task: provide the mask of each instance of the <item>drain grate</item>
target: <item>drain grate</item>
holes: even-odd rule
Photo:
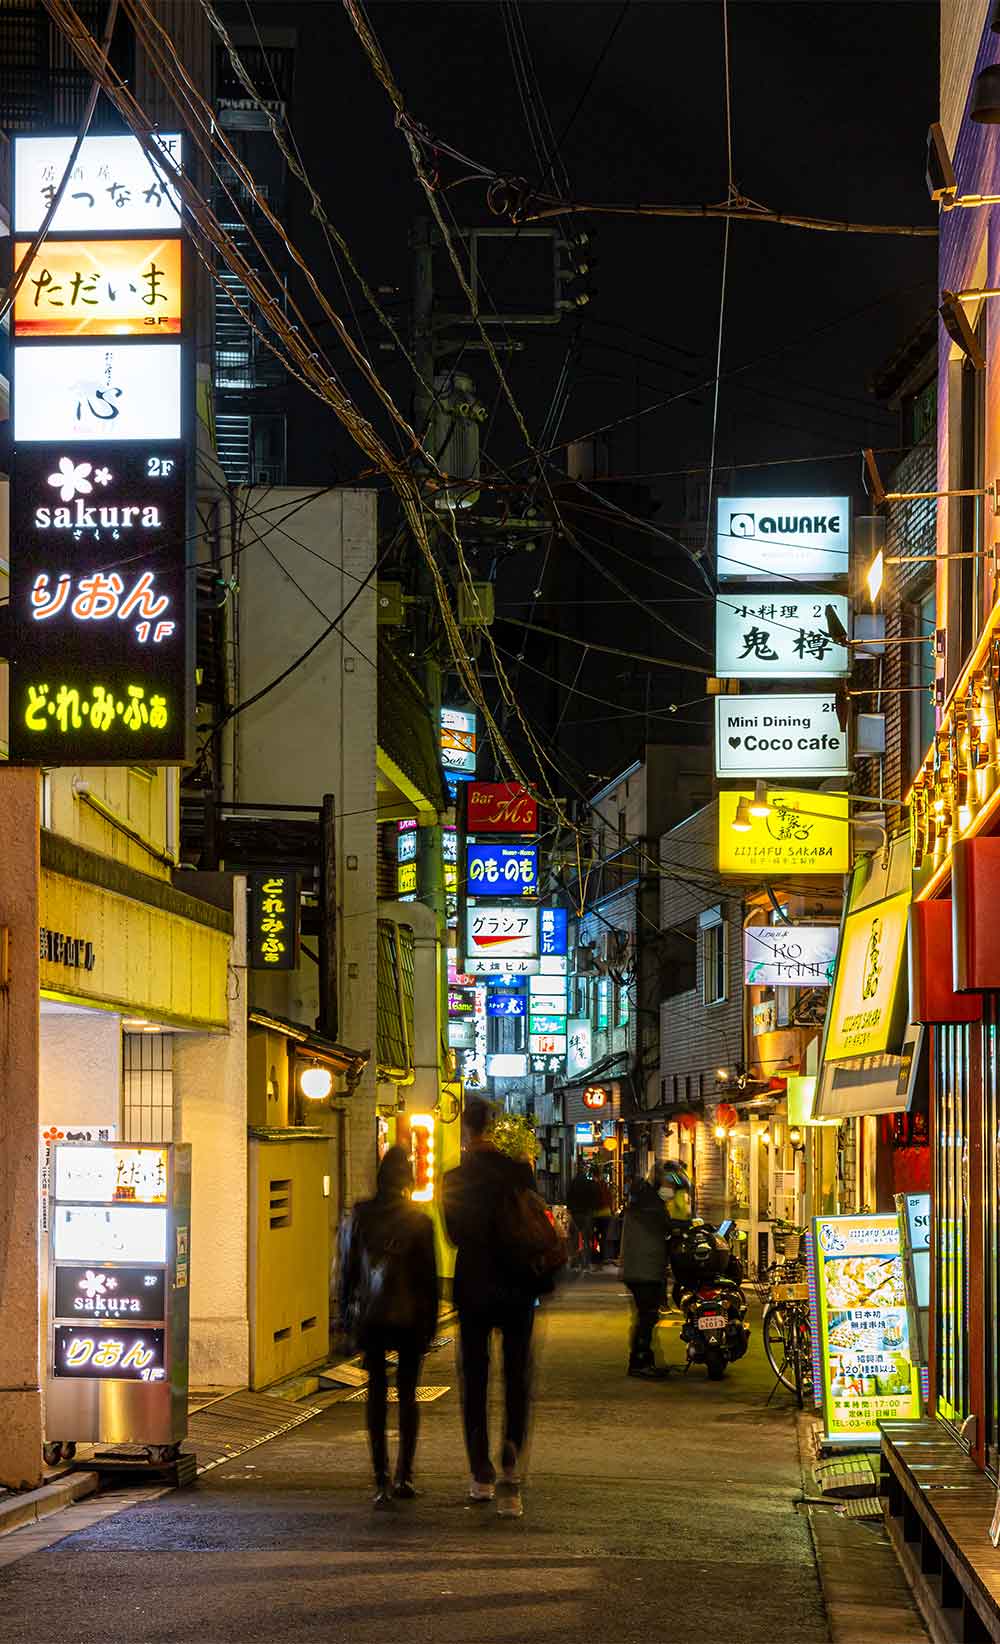
[[[845,1499],[839,1506],[839,1510],[842,1516],[853,1519],[877,1519],[881,1521],[883,1517],[883,1504],[880,1498],[876,1497],[860,1498]]]
[[[422,1386],[417,1389],[416,1394],[417,1402],[432,1402],[443,1396],[451,1389],[447,1386]],[[352,1394],[340,1402],[366,1402],[368,1395],[367,1387]],[[398,1394],[396,1388],[389,1388],[388,1393],[388,1403],[398,1403]]]

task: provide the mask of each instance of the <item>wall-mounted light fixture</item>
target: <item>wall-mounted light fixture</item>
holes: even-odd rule
[[[315,1062],[303,1069],[299,1076],[299,1085],[304,1096],[310,1100],[323,1100],[330,1096],[333,1083],[333,1076],[330,1068]]]

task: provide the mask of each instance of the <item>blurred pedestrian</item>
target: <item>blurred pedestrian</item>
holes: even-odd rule
[[[393,1497],[411,1500],[415,1495],[413,1476],[419,1422],[416,1392],[422,1360],[435,1334],[438,1315],[438,1289],[433,1227],[429,1217],[411,1203],[413,1177],[408,1155],[401,1146],[389,1147],[379,1166],[375,1198],[358,1203],[342,1228],[340,1271],[341,1320],[363,1358],[368,1377],[367,1423],[376,1490],[374,1505],[379,1508],[391,1506]],[[391,1486],[386,1428],[388,1397],[386,1353],[397,1353],[396,1379],[399,1415],[399,1450]]]
[[[567,1207],[582,1244],[580,1263],[583,1271],[588,1271],[592,1268],[593,1254],[594,1216],[597,1206],[596,1185],[581,1165],[570,1183],[567,1193]]]
[[[564,1259],[562,1240],[537,1196],[532,1166],[498,1151],[490,1135],[494,1112],[489,1102],[475,1096],[468,1099],[463,1116],[464,1155],[461,1164],[443,1177],[443,1208],[448,1235],[457,1248],[454,1291],[459,1323],[464,1431],[470,1469],[469,1502],[479,1504],[495,1499],[499,1515],[519,1518],[523,1511],[520,1468],[528,1430],[530,1394],[531,1340],[537,1298],[552,1287],[554,1270]],[[500,1480],[491,1459],[488,1423],[488,1390],[491,1341],[495,1329],[501,1335],[504,1377],[504,1420]]]
[[[614,1201],[610,1185],[602,1173],[596,1173],[594,1183],[595,1201],[594,1226],[597,1261],[603,1264],[606,1259],[608,1232],[614,1213]]]
[[[634,1182],[624,1217],[622,1240],[622,1279],[632,1296],[634,1307],[628,1366],[629,1376],[653,1377],[657,1374],[652,1340],[662,1304],[665,1298],[670,1220],[661,1192],[659,1172],[654,1169],[653,1179]]]

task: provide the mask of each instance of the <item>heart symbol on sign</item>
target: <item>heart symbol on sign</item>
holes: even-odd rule
[[[741,746],[742,738],[737,736],[730,736],[728,739],[729,746],[734,749],[737,749]]]

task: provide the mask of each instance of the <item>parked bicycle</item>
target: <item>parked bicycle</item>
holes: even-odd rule
[[[805,1261],[801,1251],[805,1231],[780,1222],[772,1228],[772,1238],[780,1259],[771,1265],[758,1281],[758,1291],[763,1302],[762,1331],[765,1354],[778,1382],[794,1393],[800,1409],[813,1394],[812,1326]]]

